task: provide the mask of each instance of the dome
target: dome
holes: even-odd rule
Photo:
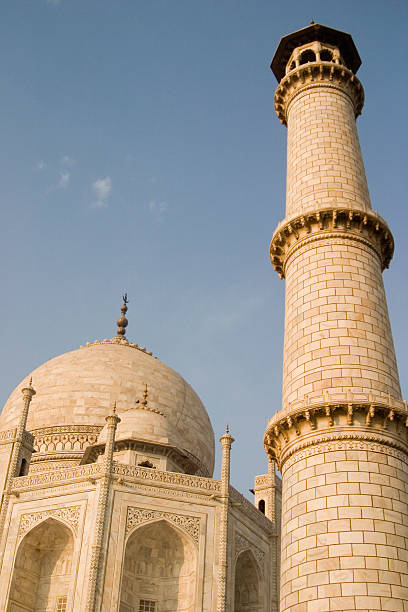
[[[207,413],[199,397],[191,387],[180,375],[147,352],[124,339],[116,339],[94,343],[51,359],[32,372],[33,384],[37,392],[32,401],[29,412],[27,429],[45,431],[52,436],[52,428],[69,430],[73,427],[104,426],[106,417],[115,401],[119,417],[126,413],[131,415],[131,423],[122,431],[129,419],[124,419],[123,426],[118,432],[122,438],[125,433],[139,440],[174,447],[191,458],[200,468],[200,472],[212,476],[214,464],[214,433]],[[26,379],[11,394],[0,416],[0,431],[16,427],[22,408],[22,390]],[[148,390],[147,405],[143,404],[145,384]]]

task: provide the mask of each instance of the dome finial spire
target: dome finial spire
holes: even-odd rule
[[[117,321],[118,328],[117,329],[117,338],[126,339],[125,335],[127,324],[128,326],[128,321],[125,315],[128,309],[127,305],[128,301],[127,292],[122,296],[123,300],[123,304],[121,307],[121,315]]]

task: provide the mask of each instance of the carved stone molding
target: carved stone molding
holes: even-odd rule
[[[142,524],[148,523],[162,519],[166,520],[179,528],[189,534],[197,545],[199,544],[200,526],[200,518],[163,511],[146,509],[135,507],[128,507],[126,523],[126,535]]]
[[[349,97],[354,109],[355,117],[361,114],[361,111],[364,104],[364,91],[362,85],[357,77],[347,68],[343,65],[330,62],[311,62],[300,66],[296,69],[288,73],[280,82],[275,94],[275,109],[279,119],[285,125],[287,125],[288,111],[290,104],[299,93],[311,88],[322,86],[339,90],[344,93]]]
[[[24,514],[20,517],[20,521],[18,533],[19,538],[26,534],[29,531],[37,524],[48,518],[60,519],[61,521],[70,525],[76,536],[78,527],[81,508],[80,506],[71,506],[67,507],[54,509],[50,509]]]
[[[382,269],[388,268],[394,252],[394,240],[385,220],[375,213],[354,209],[332,207],[305,213],[280,223],[273,236],[270,246],[270,258],[273,266],[281,278],[285,278],[285,268],[290,257],[300,248],[310,242],[324,239],[345,238],[361,242],[373,249],[380,259]]]
[[[276,460],[279,467],[293,454],[304,448],[323,442],[335,440],[359,440],[379,443],[391,448],[395,448],[408,454],[408,411],[406,403],[389,399],[389,401],[333,402],[327,402],[301,407],[293,407],[280,411],[269,421],[264,439],[266,452]]]
[[[236,531],[234,541],[235,539],[235,558],[237,558],[241,552],[247,550],[251,551],[261,569],[265,568],[264,567],[265,557],[265,553],[252,543],[245,537]]]
[[[15,437],[16,432],[16,428],[12,428],[14,429],[11,429],[3,431],[0,432],[0,442],[7,441],[7,442],[12,441]]]
[[[13,429],[2,431],[0,431],[0,443],[7,443],[12,442],[15,440],[17,429],[13,427]],[[23,443],[27,446],[32,447],[34,440],[33,435],[27,431],[23,431]]]

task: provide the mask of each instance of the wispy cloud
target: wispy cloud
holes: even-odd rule
[[[69,185],[70,179],[70,172],[66,171],[61,171],[60,174],[60,179],[58,184],[57,187],[61,189],[65,189]]]
[[[36,168],[39,170],[42,170],[46,168],[47,166],[47,164],[42,160],[41,160],[36,164]]]
[[[147,203],[147,206],[149,210],[157,222],[158,221],[162,221],[165,214],[168,209],[168,205],[167,201],[162,201],[152,200]]]
[[[110,196],[112,189],[112,183],[111,179],[108,175],[107,177],[97,179],[92,185],[92,191],[96,197],[96,201],[91,204],[91,207],[96,208],[102,208],[108,206],[108,200]]]
[[[61,158],[60,162],[61,166],[67,167],[71,167],[75,164],[75,160],[71,157],[69,155],[65,155]]]

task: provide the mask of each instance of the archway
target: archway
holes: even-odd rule
[[[165,521],[161,520],[141,527],[131,534],[126,545],[122,576],[120,604],[120,612],[193,612],[195,608],[196,574],[197,561],[195,548],[189,537]]]
[[[71,584],[72,562],[74,543],[70,529],[55,519],[48,519],[34,528],[24,537],[19,546],[15,561],[7,611],[10,612],[45,612],[57,610],[61,612],[68,611],[68,601]]]
[[[235,571],[235,585],[234,608],[234,612],[262,612],[262,606],[260,588],[259,571],[255,560],[251,552],[247,550],[242,552],[237,559]]]

